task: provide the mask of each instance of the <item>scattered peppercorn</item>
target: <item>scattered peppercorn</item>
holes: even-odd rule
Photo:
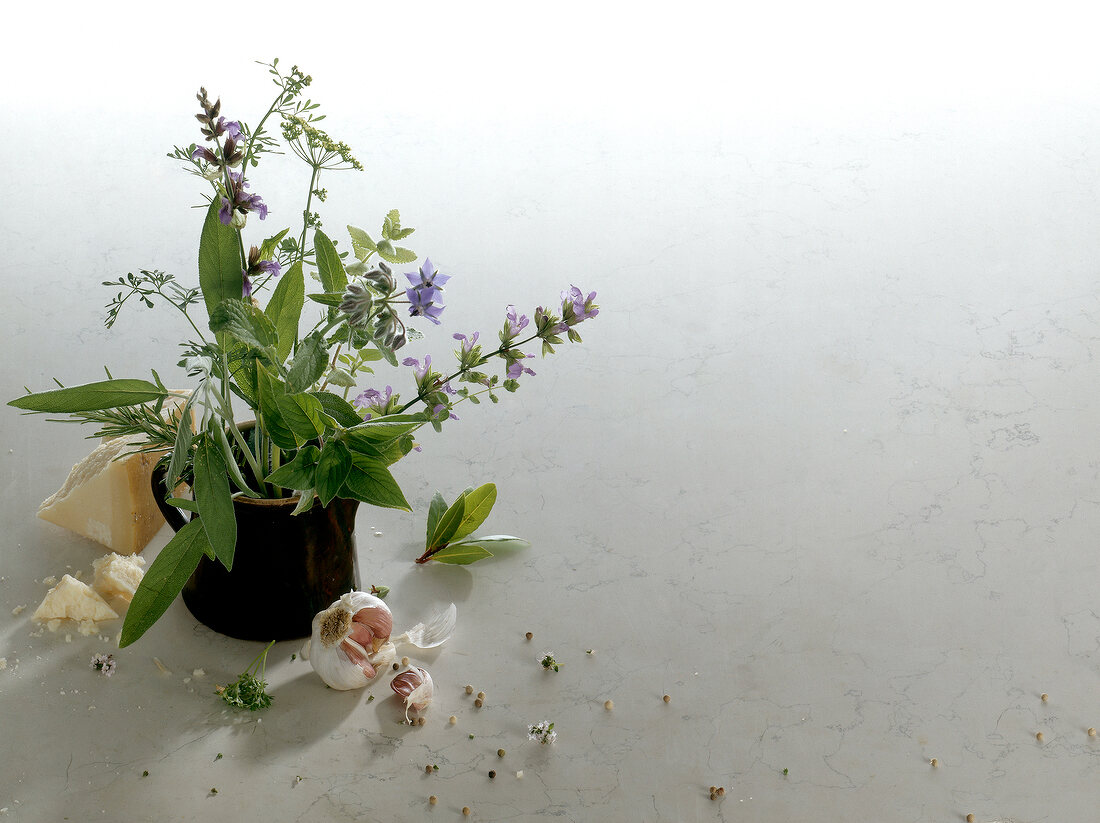
[[[969,813],[968,815],[967,813],[966,819],[967,823],[974,823],[975,817],[973,813]]]
[[[466,685],[465,688],[465,693],[468,695],[473,693],[473,689],[472,685]]]
[[[432,774],[433,770],[432,766],[430,765],[426,765],[425,768],[425,773],[428,774]]]
[[[723,796],[725,795],[725,791],[724,787],[718,787],[717,792],[718,796]]]
[[[938,762],[937,758],[933,758],[930,760],[930,764],[933,768],[938,767]]]
[[[1087,731],[1087,732],[1089,736],[1094,737],[1097,735],[1096,729],[1092,727],[1090,727]]]
[[[501,758],[503,758],[504,757],[506,753],[505,749],[501,748],[497,750],[497,756]]]
[[[401,665],[404,666],[408,666],[409,664],[409,657],[405,656],[403,656],[401,660]]]
[[[1050,696],[1046,693],[1042,693],[1044,694],[1041,694],[1041,699],[1043,702],[1047,702]]]
[[[485,692],[481,691],[479,691],[477,695],[477,698],[483,700],[487,697],[486,696]]]
[[[399,664],[395,661],[392,665],[392,670],[397,671],[399,668]]]
[[[471,814],[471,810],[468,806],[464,806],[462,809],[462,813],[464,816],[468,816]]]
[[[417,726],[421,726],[425,725],[426,721],[426,719],[422,716],[417,719]]]
[[[611,710],[613,707],[613,701],[609,699],[605,701],[604,706],[605,710]]]
[[[496,775],[496,771],[491,769],[488,773],[488,777],[491,779],[495,779]]]
[[[433,795],[429,797],[429,804],[433,806],[437,804],[438,800],[436,796]]]
[[[671,700],[671,698],[669,694],[664,694],[662,699],[664,703],[668,704]]]
[[[483,701],[481,698],[477,698],[476,700],[475,698],[474,704],[477,708],[481,708],[483,705]]]
[[[533,638],[533,633],[529,631],[525,634],[526,639],[529,641]]]
[[[1035,736],[1036,736],[1037,741],[1042,742],[1044,739],[1044,734],[1041,732],[1037,732]]]
[[[454,726],[457,722],[457,717],[453,715],[449,717],[449,723]]]

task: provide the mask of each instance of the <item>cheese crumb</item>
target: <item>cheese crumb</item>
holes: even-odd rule
[[[17,616],[21,614],[26,608],[26,604],[22,604],[13,608],[11,612],[12,616]]]
[[[197,668],[193,670],[192,675],[193,677],[198,678],[205,676],[205,670],[202,668]]]
[[[79,623],[79,631],[83,634],[95,634],[97,621],[117,619],[119,615],[104,601],[102,597],[85,584],[66,573],[57,585],[50,589],[32,617],[35,622],[46,623],[50,631],[56,631],[60,626],[62,620],[72,620]]]
[[[51,576],[44,577],[41,581],[42,584],[48,586],[54,586],[57,582],[57,578],[53,575],[49,575]]]
[[[113,552],[93,561],[94,578],[93,585],[94,589],[105,597],[115,597],[129,605],[144,575],[145,559],[138,555],[124,556]]]

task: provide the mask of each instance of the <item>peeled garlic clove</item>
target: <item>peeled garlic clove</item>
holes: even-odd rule
[[[379,598],[366,592],[354,591],[344,595],[327,609],[317,614],[313,620],[311,637],[303,649],[303,657],[307,658],[320,677],[333,689],[346,690],[364,687],[374,678],[382,661],[375,658],[377,652],[387,646],[392,628],[392,615],[387,605]]]
[[[426,669],[418,666],[410,666],[407,670],[395,676],[391,682],[391,687],[397,694],[403,698],[406,706],[405,717],[409,720],[409,710],[420,713],[430,705],[434,692],[434,684],[430,675]]]
[[[455,604],[451,603],[448,608],[443,610],[426,623],[418,623],[399,636],[393,638],[394,645],[410,644],[422,649],[432,648],[440,645],[450,638],[454,631],[457,617],[457,610]]]

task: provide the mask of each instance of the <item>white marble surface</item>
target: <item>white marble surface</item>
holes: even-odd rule
[[[602,314],[500,406],[474,408],[396,469],[416,514],[361,510],[357,531],[365,581],[388,584],[399,627],[453,600],[459,609],[458,635],[426,660],[439,690],[426,727],[406,728],[385,680],[367,694],[329,692],[284,642],[270,656],[273,708],[257,716],[228,712],[211,690],[236,676],[259,649],[199,627],[180,603],[102,679],[87,664],[107,641],[37,633],[28,616],[45,591],[41,578],[91,566],[99,547],[32,516],[88,447],[79,430],[8,412],[0,417],[2,494],[0,811],[14,820],[365,820],[473,820],[674,821],[1041,821],[1094,819],[1100,795],[1100,702],[1098,385],[1100,117],[1084,20],[925,8],[919,21],[867,9],[740,11],[723,20],[691,7],[633,17],[563,6],[553,17],[499,9],[317,16],[334,40],[234,13],[230,49],[214,6],[136,23],[90,11],[16,13],[21,42],[5,55],[0,325],[7,330],[0,396],[93,378],[104,364],[117,375],[171,374],[185,327],[166,313],[135,309],[105,332],[101,281],[151,266],[194,280],[198,189],[163,154],[194,139],[193,92],[201,83],[223,99],[225,113],[254,120],[268,89],[252,57],[302,64],[335,134],[356,148],[368,171],[327,177],[326,225],[375,224],[393,206],[418,230],[415,247],[453,275],[442,331],[415,348],[444,358],[452,331],[494,333],[509,302],[528,310],[572,283],[599,291]],[[464,569],[413,565],[430,494],[491,480],[502,490],[489,527],[530,537],[531,549]],[[300,208],[300,168],[272,161],[253,177],[279,226]],[[551,748],[525,741],[525,724],[552,719],[561,736]],[[551,649],[564,666],[542,672],[535,658]],[[387,89],[385,73],[406,74],[403,95]],[[461,687],[488,693],[479,711]]]

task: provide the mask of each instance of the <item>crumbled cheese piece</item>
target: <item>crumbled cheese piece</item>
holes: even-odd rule
[[[57,579],[55,575],[51,575],[43,578],[41,581],[42,585],[51,586],[56,585]]]
[[[12,609],[11,616],[17,616],[21,614],[26,608],[26,604],[20,604]]]
[[[34,621],[47,624],[51,631],[56,631],[60,627],[61,621],[67,619],[79,622],[79,631],[83,634],[95,633],[97,621],[115,619],[119,616],[98,594],[85,584],[66,573],[57,585],[50,589],[32,617]]]
[[[165,523],[151,491],[150,476],[159,456],[155,453],[137,453],[141,440],[131,437],[114,439],[96,447],[91,454],[75,465],[61,489],[42,503],[38,511],[39,517],[97,541],[111,549],[126,554],[139,553]]]
[[[7,661],[6,657],[0,657],[0,670],[6,669],[7,665]]]
[[[192,673],[193,677],[198,678],[205,676],[205,670],[202,668],[195,668]]]
[[[145,559],[137,555],[124,556],[113,552],[93,561],[94,577],[93,588],[105,598],[112,597],[118,598],[126,603],[130,603],[144,574]]]

